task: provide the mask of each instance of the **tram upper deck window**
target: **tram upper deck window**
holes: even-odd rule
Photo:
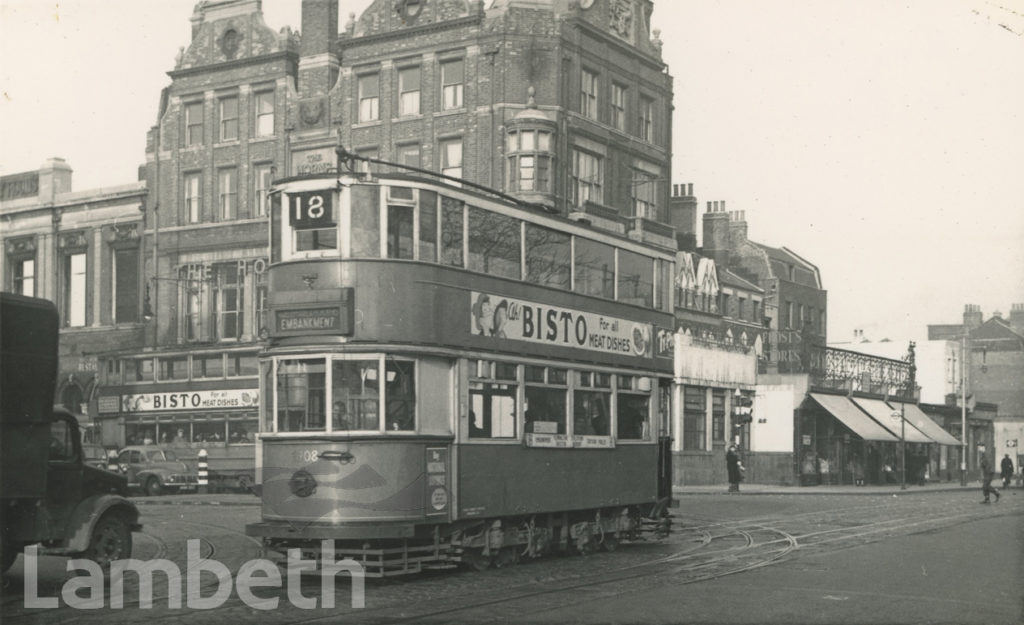
[[[525,235],[526,249],[526,282],[568,290],[570,286],[571,272],[571,238],[568,234],[527,222]]]
[[[521,252],[521,222],[516,219],[471,206],[469,210],[469,247],[468,268],[472,270],[519,280],[522,276],[520,264]]]
[[[618,300],[627,303],[649,307],[653,307],[654,283],[654,259],[636,253],[621,249],[618,252],[618,268],[617,272],[618,292]]]
[[[337,431],[368,430],[375,431],[379,430],[379,359],[369,360],[335,360],[332,364],[332,430]]]
[[[356,185],[351,188],[351,207],[350,211],[351,221],[351,257],[356,258],[380,258],[380,218],[379,187],[370,185]]]
[[[613,299],[615,286],[615,265],[614,250],[612,246],[577,236],[575,243],[575,272],[574,291],[578,293]]]
[[[277,393],[278,397],[277,431],[282,432],[323,431],[325,427],[326,368],[324,359],[281,360],[278,365]]]
[[[441,243],[441,264],[459,267],[463,266],[464,217],[465,207],[462,201],[452,198],[442,196],[441,203],[441,223],[440,227]]]
[[[525,384],[524,428],[527,433],[548,434],[566,434],[567,424],[567,401],[566,370],[537,366],[525,366]]]
[[[429,191],[420,190],[418,203],[419,215],[419,259],[428,262],[438,262],[438,244],[437,194]]]
[[[410,205],[389,204],[387,208],[387,258],[413,259],[414,249],[413,243],[414,207]]]

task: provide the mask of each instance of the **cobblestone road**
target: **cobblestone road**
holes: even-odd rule
[[[980,506],[973,494],[941,493],[913,496],[761,496],[751,497],[691,496],[682,498],[681,507],[674,510],[674,532],[665,540],[622,544],[616,552],[547,558],[480,573],[459,570],[437,571],[398,580],[367,580],[364,609],[349,608],[350,582],[340,578],[332,588],[339,608],[303,610],[290,604],[285,588],[258,589],[257,596],[279,599],[277,610],[263,611],[246,606],[234,592],[219,608],[203,611],[168,608],[168,583],[157,574],[152,609],[140,609],[138,582],[130,575],[125,585],[125,608],[111,610],[109,593],[103,597],[103,608],[86,611],[70,608],[63,599],[57,609],[30,609],[25,606],[24,562],[21,558],[5,581],[1,615],[5,623],[105,623],[213,623],[236,622],[289,623],[487,622],[516,616],[525,620],[574,607],[582,622],[609,622],[608,614],[587,614],[592,604],[642,592],[716,580],[818,553],[840,553],[850,548],[955,526],[991,517],[1024,516],[1024,496],[1015,492],[996,505]],[[261,557],[258,544],[242,534],[244,524],[258,520],[258,508],[250,506],[205,506],[165,505],[143,507],[145,531],[135,536],[135,559],[166,559],[176,563],[187,576],[187,540],[196,540],[200,555],[223,563],[233,574],[248,560]],[[62,558],[40,558],[40,596],[59,597],[69,577]],[[322,599],[320,579],[304,578],[300,587],[305,597]],[[210,597],[216,589],[215,577],[204,575],[202,596]]]

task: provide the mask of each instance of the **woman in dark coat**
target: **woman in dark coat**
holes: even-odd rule
[[[729,446],[726,456],[729,484],[729,492],[739,492],[739,483],[742,478],[742,473],[740,461],[736,445],[734,444]]]

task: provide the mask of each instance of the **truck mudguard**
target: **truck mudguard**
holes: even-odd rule
[[[103,515],[110,511],[115,511],[120,514],[124,515],[131,531],[140,531],[142,526],[138,522],[139,512],[135,505],[125,498],[118,495],[106,494],[89,497],[78,504],[70,519],[67,533],[70,537],[65,548],[45,549],[44,553],[57,554],[71,554],[84,552],[88,547],[95,525]]]

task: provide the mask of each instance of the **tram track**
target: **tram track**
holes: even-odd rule
[[[391,623],[462,620],[486,622],[511,613],[526,617],[602,598],[610,598],[666,585],[680,586],[698,583],[778,564],[801,550],[831,552],[952,525],[979,518],[978,509],[963,504],[938,517],[930,511],[885,503],[874,506],[845,507],[790,515],[768,515],[743,519],[719,520],[680,516],[669,538],[660,543],[644,542],[623,545],[616,554],[546,559],[507,570],[524,572],[535,567],[541,575],[518,581],[503,574],[440,573],[413,579],[368,583],[368,589],[382,605],[357,610],[345,607],[312,616],[308,611],[278,612],[279,622],[292,624],[323,623],[345,618],[354,622]],[[233,595],[222,607],[201,612],[157,609],[146,614],[146,620],[156,624],[188,618],[190,622],[230,621],[253,612]],[[602,565],[623,556],[632,561],[598,572],[586,571],[592,561]],[[238,535],[233,529],[215,524],[178,520],[174,521]],[[344,580],[335,587],[340,599],[349,591]],[[205,558],[219,553],[214,543],[203,549]],[[1022,514],[1018,509],[1008,508],[999,515]],[[166,597],[154,599],[154,606],[166,605]],[[308,596],[315,594],[309,585],[302,584]],[[277,595],[286,608],[283,589]],[[878,515],[901,512],[883,520]],[[92,622],[88,617],[75,622]],[[984,516],[993,516],[991,508]],[[203,584],[204,591],[213,584]]]

